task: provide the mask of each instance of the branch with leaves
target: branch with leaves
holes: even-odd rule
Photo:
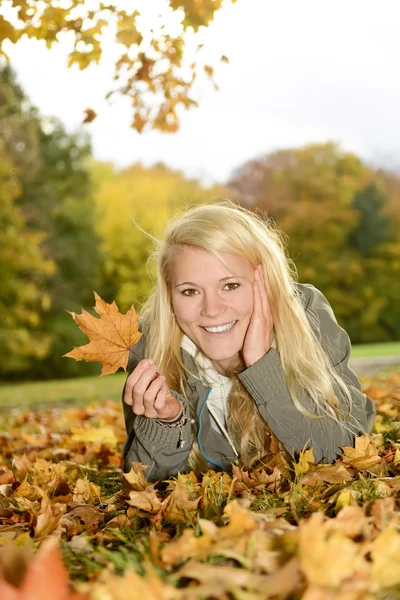
[[[199,30],[208,27],[223,4],[223,0],[165,0],[165,10],[161,15],[158,4],[148,2],[144,4],[134,0],[121,5],[130,5],[128,10],[122,9],[115,0],[109,2],[81,0],[40,0],[7,0],[0,15],[0,55],[6,56],[4,42],[18,43],[24,36],[44,40],[48,48],[59,42],[65,33],[75,41],[69,56],[69,66],[76,65],[83,70],[93,64],[99,64],[103,54],[104,36],[112,33],[120,51],[115,63],[114,88],[107,93],[107,98],[116,95],[122,95],[130,98],[133,111],[132,127],[139,132],[149,128],[171,133],[178,130],[180,122],[179,111],[197,106],[193,85],[201,72],[214,82],[214,67],[201,61],[202,44],[198,40]],[[84,122],[90,122],[97,116],[93,109],[88,108]],[[189,32],[193,41],[193,60],[189,60],[188,39]],[[228,62],[227,56],[221,56],[220,61]],[[234,5],[237,0],[226,0]]]

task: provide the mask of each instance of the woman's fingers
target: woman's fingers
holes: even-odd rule
[[[269,316],[269,307],[268,300],[265,288],[265,285],[262,272],[262,268],[260,264],[255,271],[257,271],[260,295],[261,300],[262,310],[263,313],[266,318]]]
[[[129,405],[133,405],[133,390],[136,384],[148,367],[155,364],[153,360],[145,359],[138,363],[134,370],[127,379],[125,386],[124,398],[124,402]]]
[[[158,413],[156,403],[159,394],[161,390],[162,386],[165,386],[165,378],[162,376],[157,376],[150,384],[147,388],[143,395],[144,412],[144,416],[151,418],[158,418]],[[160,407],[161,409],[166,401],[162,402],[162,394],[159,400]]]
[[[162,383],[155,399],[154,406],[154,407],[157,412],[157,413],[163,409],[164,409],[166,401],[169,391],[169,389],[164,376]]]
[[[263,302],[262,304],[261,286],[260,277],[256,269],[255,273],[257,273],[253,282],[253,308],[252,319],[258,323],[262,322],[264,319]]]
[[[147,405],[145,407],[144,401],[144,397],[147,390],[152,381],[157,377],[157,368],[154,364],[147,367],[134,385],[132,393],[133,403],[132,407],[134,413],[139,415],[144,414],[147,406],[148,409],[148,402],[149,404],[148,396],[146,396],[146,401]]]

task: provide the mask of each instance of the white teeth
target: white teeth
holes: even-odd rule
[[[205,330],[209,332],[215,333],[220,332],[225,332],[229,330],[233,327],[236,322],[237,321],[233,321],[233,322],[224,326],[212,327],[204,327]]]

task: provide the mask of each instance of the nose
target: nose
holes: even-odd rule
[[[223,299],[216,294],[205,294],[204,296],[202,310],[201,312],[202,316],[206,316],[210,318],[217,317],[225,312],[225,305]]]

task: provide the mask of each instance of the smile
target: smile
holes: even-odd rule
[[[237,321],[236,320],[229,323],[227,324],[214,327],[202,327],[204,330],[210,333],[224,333],[228,331],[233,328]]]

